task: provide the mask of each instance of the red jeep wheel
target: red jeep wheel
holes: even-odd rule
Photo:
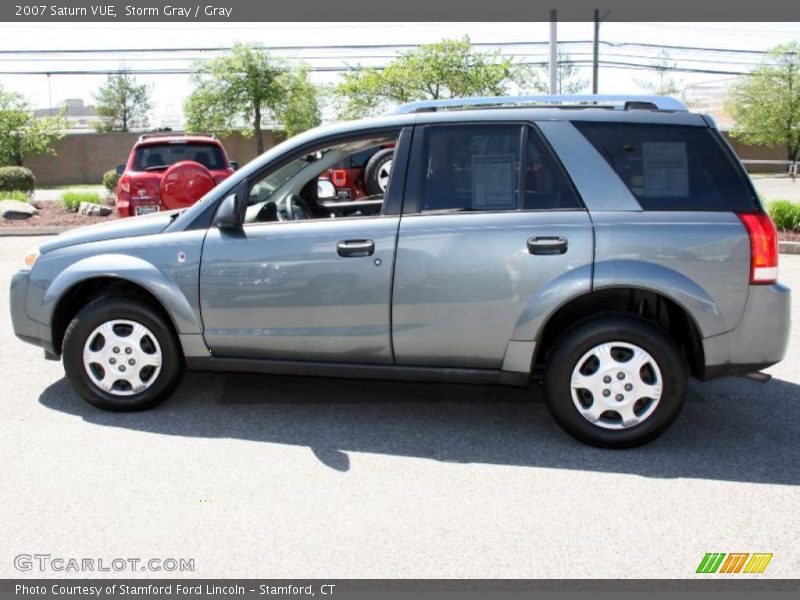
[[[192,205],[215,186],[215,182],[208,169],[199,163],[192,161],[182,161],[176,163],[167,169],[162,178],[160,188],[161,201],[167,210],[183,208]]]

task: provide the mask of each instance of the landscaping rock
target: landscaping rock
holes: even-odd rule
[[[112,212],[112,208],[98,204],[94,204],[89,202],[81,202],[78,209],[79,214],[87,216],[109,216]]]
[[[39,211],[33,206],[28,203],[15,200],[0,200],[0,217],[4,219],[17,220],[27,219],[32,216],[37,215]]]

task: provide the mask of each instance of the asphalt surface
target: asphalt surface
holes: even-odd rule
[[[421,577],[560,578],[564,577],[655,578],[692,577],[705,552],[772,552],[774,556],[763,577],[797,577],[800,572],[800,451],[800,333],[796,324],[787,360],[770,370],[774,380],[764,386],[740,378],[693,385],[684,411],[670,431],[646,448],[609,452],[583,446],[562,433],[546,412],[539,390],[258,376],[189,374],[173,398],[149,413],[111,414],[89,407],[67,386],[60,363],[44,361],[41,351],[16,339],[11,330],[7,291],[10,277],[33,238],[0,239],[0,476],[0,577],[82,575],[78,573],[17,571],[13,558],[20,554],[48,553],[53,558],[88,558],[195,559],[191,574],[122,570],[124,576],[269,577]],[[782,280],[800,290],[800,256],[781,256]],[[800,313],[796,294],[793,314]]]
[[[769,201],[780,199],[787,199],[796,202],[800,202],[800,177],[793,181],[788,176],[774,177],[769,177],[757,176],[752,178],[753,183],[760,195],[764,198]]]

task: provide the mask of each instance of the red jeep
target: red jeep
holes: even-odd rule
[[[323,181],[327,180],[331,182],[335,191],[335,199],[345,201],[356,200],[385,193],[393,161],[394,143],[370,148],[353,154],[340,163],[327,170],[319,179]]]
[[[211,189],[233,173],[237,165],[229,160],[223,147],[215,136],[206,134],[183,135],[179,134],[146,134],[141,136],[131,151],[127,164],[117,166],[117,172],[121,175],[116,190],[116,205],[120,217],[134,216],[153,212],[189,207]]]

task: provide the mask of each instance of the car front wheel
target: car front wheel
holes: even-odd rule
[[[677,417],[685,399],[688,374],[685,362],[677,345],[662,329],[647,321],[633,317],[607,317],[584,322],[565,334],[556,344],[548,359],[545,374],[545,389],[548,408],[560,425],[575,438],[592,445],[610,448],[621,448],[637,446],[653,440],[666,430]]]
[[[64,337],[63,358],[66,376],[75,390],[90,403],[102,409],[118,411],[144,410],[158,404],[170,394],[180,380],[183,368],[183,360],[176,337],[162,315],[146,302],[113,298],[105,298],[90,303],[79,312],[69,325]]]

